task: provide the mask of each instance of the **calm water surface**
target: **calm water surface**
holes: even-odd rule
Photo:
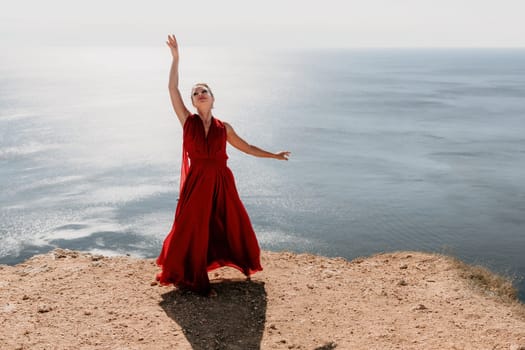
[[[525,50],[357,50],[245,51],[236,49],[186,48],[182,51],[181,88],[186,97],[194,81],[210,82],[216,96],[215,116],[231,123],[243,139],[272,151],[289,149],[294,153],[288,163],[250,157],[230,148],[230,164],[263,250],[288,250],[349,258],[394,250],[418,250],[447,253],[519,278],[516,283],[525,301],[525,253]],[[170,58],[166,48],[81,48],[48,48],[40,50],[37,61],[32,50],[17,49],[0,53],[0,263],[15,264],[34,254],[61,247],[107,254],[128,254],[155,258],[172,223],[177,198],[181,148],[181,129],[171,109],[166,89]]]

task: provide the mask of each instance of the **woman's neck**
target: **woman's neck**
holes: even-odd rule
[[[197,112],[200,118],[205,122],[211,121],[212,115],[211,109],[207,110],[201,110],[197,109]]]

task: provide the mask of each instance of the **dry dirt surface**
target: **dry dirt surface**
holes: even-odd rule
[[[0,349],[222,349],[250,350],[255,349],[307,349],[311,350],[350,349],[525,349],[525,306],[504,296],[499,296],[495,286],[474,284],[473,280],[482,280],[451,257],[416,252],[397,252],[349,261],[302,254],[262,252],[263,271],[255,274],[250,282],[234,269],[224,268],[209,273],[218,296],[204,297],[172,287],[159,286],[153,280],[158,270],[153,260],[128,257],[106,257],[73,251],[57,249],[47,254],[36,256],[17,266],[0,265]]]

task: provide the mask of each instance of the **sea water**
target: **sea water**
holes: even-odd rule
[[[214,115],[230,123],[244,140],[270,151],[291,150],[289,162],[253,158],[229,147],[229,165],[235,176],[239,193],[248,211],[263,250],[287,250],[353,258],[381,252],[404,250],[443,252],[518,278],[516,285],[525,301],[525,296],[525,218],[525,50],[499,49],[400,49],[246,50],[235,48],[182,47],[179,84],[188,107],[191,85],[196,82],[209,82],[216,97]],[[0,54],[0,263],[12,264],[57,247],[101,253],[156,257],[172,224],[177,201],[181,153],[181,128],[168,99],[167,80],[171,59],[168,48],[160,47],[56,47],[4,50]]]

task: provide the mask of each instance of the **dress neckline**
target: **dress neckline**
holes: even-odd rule
[[[198,118],[200,121],[200,123],[202,126],[204,137],[207,141],[210,132],[214,123],[214,117],[212,116],[210,120],[210,125],[207,133],[206,130],[203,119],[199,116],[201,115],[196,114]]]

